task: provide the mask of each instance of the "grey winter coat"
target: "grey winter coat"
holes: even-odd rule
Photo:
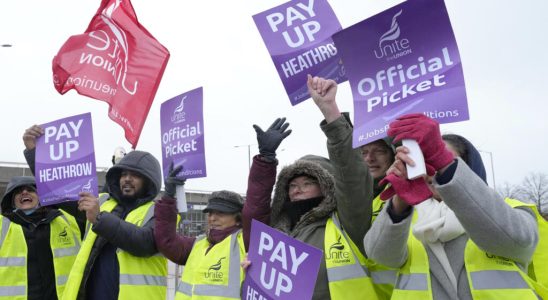
[[[445,185],[435,182],[435,186],[447,206],[453,211],[465,230],[464,234],[444,244],[444,248],[453,271],[457,280],[457,291],[455,291],[436,256],[426,246],[429,262],[433,299],[472,299],[464,262],[464,250],[468,239],[472,239],[476,245],[487,252],[513,260],[525,271],[535,249],[538,239],[537,225],[535,215],[529,208],[511,208],[495,191],[491,189],[459,158],[452,178]],[[400,223],[394,223],[389,213],[391,206],[391,201],[381,212],[364,239],[364,245],[369,258],[387,266],[398,268],[406,262],[408,256],[407,241],[411,226],[412,213],[409,213]]]

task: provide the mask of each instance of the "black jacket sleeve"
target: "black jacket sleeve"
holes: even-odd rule
[[[135,256],[142,257],[152,256],[158,252],[155,244],[153,228],[154,228],[154,217],[141,227],[135,225],[125,221],[113,213],[102,212],[97,222],[93,225],[92,230],[97,234],[103,237],[117,247]]]

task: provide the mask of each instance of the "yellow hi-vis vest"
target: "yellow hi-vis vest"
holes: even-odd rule
[[[548,221],[543,218],[538,211],[539,210],[534,209],[535,213],[537,217],[539,241],[536,249],[533,256],[531,264],[529,266],[529,276],[537,281],[536,282],[542,285],[546,288],[548,288]]]
[[[541,297],[548,300],[548,294],[522,271],[513,261],[506,258],[493,255],[482,250],[470,239],[465,246],[464,261],[473,300],[512,300],[516,299],[523,300],[531,299],[537,300]],[[397,300],[404,299],[433,299],[428,257],[423,244],[410,232],[408,242],[408,257],[406,262],[400,269],[393,294],[391,298]],[[513,207],[530,205],[516,200],[506,199],[507,204]]]
[[[378,215],[382,210],[386,201],[381,200],[380,195],[380,194],[372,200],[372,210],[371,223],[373,223]]]
[[[162,300],[166,299],[167,289],[167,260],[159,254],[149,257],[140,257],[134,256],[119,248],[117,250],[117,257],[119,265],[119,282],[120,286],[118,299],[155,299]],[[83,275],[93,245],[98,235],[91,230],[88,224],[84,241],[69,276],[63,299],[69,300],[73,300],[77,298],[78,292],[82,283]],[[125,221],[140,227],[147,223],[154,216],[154,202],[151,201],[134,209],[126,216]],[[101,211],[110,212],[118,205],[117,201],[111,198],[99,206]],[[99,198],[101,202],[108,198],[108,194],[101,194]]]
[[[13,223],[6,217],[0,216],[0,299],[13,299],[11,300],[27,299],[27,257],[28,251],[22,227],[19,224]],[[58,299],[62,296],[68,276],[80,247],[80,231],[74,217],[61,210],[62,214],[54,219],[50,224],[50,243],[53,259],[53,264],[56,281],[56,291]]]
[[[191,299],[195,300],[200,299],[216,300],[227,299],[240,299],[240,288],[244,278],[245,274],[240,265],[240,261],[246,254],[241,230],[238,230],[214,246],[206,253],[209,247],[209,243],[205,237],[196,240],[189,256],[176,292],[176,300]]]
[[[336,212],[327,220],[324,241],[324,251],[331,299],[390,299],[391,294],[396,277],[396,271],[375,263],[365,258],[364,256],[342,228]]]

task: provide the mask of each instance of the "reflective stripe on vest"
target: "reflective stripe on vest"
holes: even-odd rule
[[[118,299],[165,299],[167,291],[166,280],[167,282],[167,261],[163,256],[155,255],[148,257],[136,257],[125,251],[117,249],[116,253],[119,265],[119,280],[120,286]],[[91,250],[97,238],[97,234],[89,229],[91,227],[88,222],[88,230],[86,230],[86,236],[68,279],[63,299],[70,300],[76,299],[80,288],[82,284],[83,274],[88,262]],[[154,202],[148,202],[129,212],[124,221],[135,225],[141,228],[145,223],[143,221],[149,213],[154,211]],[[101,194],[98,201],[103,202],[100,208],[101,211],[110,212],[118,205],[117,201],[111,198],[107,201],[103,201],[109,194]]]
[[[56,284],[58,285],[62,285],[66,284],[66,283],[68,279],[68,275],[59,275],[61,276],[57,276],[56,280]]]
[[[393,285],[396,281],[397,275],[397,271],[395,270],[380,270],[378,271],[370,271],[370,275],[372,279],[375,284],[388,284]]]
[[[352,249],[350,251],[354,258],[354,263],[350,265],[346,265],[333,267],[327,269],[328,278],[329,282],[333,282],[338,281],[358,278],[369,277],[369,271],[366,266],[362,265],[360,261]],[[350,244],[350,240],[342,229],[340,223],[336,214],[333,214],[331,219],[336,228],[344,239],[345,239],[347,244]]]
[[[214,253],[212,251],[219,251],[215,257],[206,257],[200,252],[205,250],[210,243],[203,237],[195,242],[177,289],[176,299],[183,299],[192,298],[196,296],[209,297],[229,298],[240,299],[240,289],[242,278],[240,263],[241,258],[240,253],[243,249],[243,241],[239,242],[241,238],[241,230],[238,230],[209,250],[208,254]],[[197,272],[194,268],[199,268],[204,261],[192,261],[198,259],[203,259],[216,260],[220,258],[215,266],[221,267],[222,259],[222,254],[226,246],[222,244],[228,237],[230,239],[229,252],[228,282],[226,285],[222,284],[211,284],[191,283],[197,281],[198,276],[193,276]],[[214,247],[222,247],[216,249]]]
[[[191,296],[192,292],[192,285],[188,283],[181,281],[180,281],[177,287],[177,291],[184,294],[188,296]]]
[[[369,300],[390,299],[396,274],[395,270],[391,270],[367,260],[343,229],[336,213],[334,213],[327,221],[325,229],[324,244],[324,248],[326,268],[329,285],[329,291],[331,299],[365,299]]]
[[[16,296],[23,296],[26,298],[27,295],[26,286],[0,286],[0,296],[4,297],[11,296],[11,297]]]
[[[26,266],[26,258],[24,257],[0,257],[0,267],[5,267],[22,266]]]
[[[424,291],[428,290],[428,281],[427,274],[400,274],[397,279],[395,287],[396,289],[405,290],[411,290]]]
[[[11,296],[19,295],[26,299],[27,293],[27,246],[23,229],[19,224],[12,224],[8,218],[3,217],[0,241],[0,250],[8,234],[10,237],[10,244],[9,249],[2,249],[2,257],[0,257],[0,267],[5,267],[0,276],[4,285],[0,294]],[[74,262],[75,256],[79,249],[80,241],[80,234],[77,223],[73,217],[65,215],[64,211],[60,210],[61,214],[53,219],[49,224],[50,230],[49,242],[52,253],[53,262],[53,270],[56,280],[56,289],[57,297],[60,298],[64,290],[64,285]]]
[[[345,266],[340,266],[327,269],[329,281],[332,277],[334,281],[365,277],[363,276],[370,277],[375,284],[388,284],[392,285],[396,282],[397,270],[393,269],[381,269],[372,271],[366,266],[361,264],[356,254],[357,250],[351,249],[355,259],[356,264]],[[350,245],[350,239],[344,230],[343,230],[337,215],[333,214],[332,220],[337,229],[341,232],[341,234]],[[365,256],[361,260],[367,263]]]
[[[156,276],[136,274],[121,274],[120,277],[120,284],[131,285],[145,285],[166,286],[167,284],[167,278],[164,276]]]
[[[528,289],[529,287],[525,281],[522,277],[519,272],[515,271],[505,271],[487,270],[485,271],[470,272],[471,279],[473,288],[478,290],[489,289]]]
[[[57,297],[61,299],[68,277],[80,248],[81,241],[80,240],[81,235],[79,227],[74,217],[70,215],[61,209],[61,215],[55,218],[50,224],[50,243],[53,255],[53,264],[55,276]]]
[[[2,215],[2,229],[0,235],[0,248],[2,247],[3,243],[4,240],[7,234],[9,227],[10,221],[7,217],[3,217]]]
[[[0,234],[0,297],[8,297],[12,299],[22,300],[27,298],[27,270],[26,261],[27,249],[24,234],[22,228],[17,224],[12,225],[9,219],[0,215],[2,230],[1,228]],[[4,243],[9,234],[9,241]]]
[[[149,257],[138,257],[130,254],[130,253],[118,248],[116,252],[120,268],[119,280],[120,286],[119,299],[135,299],[141,297],[145,299],[165,299],[167,294],[167,260],[161,255],[153,255]],[[125,221],[142,228],[154,215],[154,202],[151,201],[140,206],[131,211],[126,217]],[[104,204],[109,204],[116,207],[114,200],[110,200]]]
[[[488,253],[480,249],[472,240],[468,239],[464,252],[464,263],[468,278],[468,282],[473,299],[518,299],[522,300],[539,298],[530,280],[522,270],[511,260]],[[429,263],[425,247],[412,233],[411,228],[408,241],[409,256],[405,264],[401,268],[393,295],[393,299],[432,299],[432,293],[430,285],[430,273]],[[507,202],[511,207],[522,206],[530,206],[516,200]]]

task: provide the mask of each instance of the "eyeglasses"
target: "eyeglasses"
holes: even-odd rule
[[[303,183],[299,184],[293,183],[289,184],[289,191],[294,191],[298,188],[301,191],[306,191],[310,189],[314,186],[317,186],[319,182],[315,181],[304,181]]]

